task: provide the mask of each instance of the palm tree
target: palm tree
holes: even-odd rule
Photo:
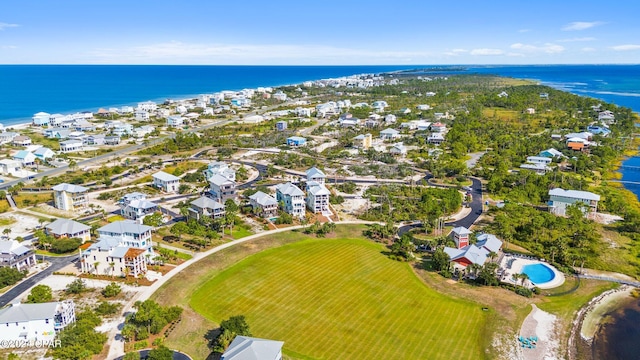
[[[114,276],[115,264],[116,263],[112,261],[112,262],[109,263],[109,264],[111,271],[111,275],[113,279]]]
[[[525,282],[526,281],[530,278],[529,277],[526,273],[522,273],[521,272],[520,277],[522,280],[522,286],[524,286]]]
[[[93,263],[96,274],[97,276],[98,274],[98,267],[100,263],[100,262],[97,261]]]
[[[12,232],[11,228],[5,228],[2,232],[4,236],[4,237],[9,238],[9,234]]]

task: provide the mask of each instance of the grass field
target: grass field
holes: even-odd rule
[[[245,314],[254,336],[285,341],[284,353],[294,359],[332,359],[337,358],[360,359],[380,358],[395,359],[481,359],[488,340],[483,335],[487,318],[491,316],[491,311],[483,311],[481,305],[443,295],[427,287],[413,272],[408,264],[390,260],[381,253],[385,250],[382,245],[358,238],[340,239],[310,239],[267,250],[247,258],[223,271],[198,288],[191,298],[190,306],[211,321],[218,322],[232,315]]]

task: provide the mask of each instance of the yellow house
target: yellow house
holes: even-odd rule
[[[353,138],[353,146],[361,149],[366,150],[372,147],[372,135],[370,134],[362,134]]]

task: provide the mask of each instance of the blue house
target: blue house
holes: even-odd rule
[[[297,136],[294,136],[287,138],[287,145],[292,146],[301,146],[306,144],[306,138]]]

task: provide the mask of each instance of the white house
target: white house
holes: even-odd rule
[[[307,182],[307,189],[306,204],[308,209],[314,213],[321,213],[325,215],[331,215],[331,212],[329,208],[329,203],[330,193],[328,189],[322,184],[314,181],[309,181],[311,182]]]
[[[35,164],[36,157],[34,154],[30,152],[25,150],[23,150],[16,152],[16,153],[13,157],[14,160],[19,161],[21,162],[23,166],[31,166]]]
[[[155,102],[151,101],[148,101],[139,103],[138,104],[136,108],[138,110],[149,111],[153,111],[157,110],[157,105]]]
[[[17,241],[13,240],[0,240],[0,267],[11,267],[20,271],[27,270],[37,263],[35,255],[35,251],[24,246]]]
[[[21,135],[13,138],[12,143],[15,146],[25,147],[31,145],[32,143],[32,139],[27,136]]]
[[[396,143],[390,147],[389,152],[394,155],[404,156],[407,154],[407,150],[403,143],[401,142]]]
[[[305,193],[292,183],[289,182],[284,184],[280,184],[276,186],[276,198],[278,202],[283,204],[283,210],[288,213],[294,216],[300,217],[304,217],[305,213]]]
[[[65,301],[43,303],[27,304],[15,303],[10,306],[0,310],[0,325],[3,329],[0,332],[0,342],[16,342],[16,347],[25,342],[33,342],[37,341],[44,346],[54,346],[54,340],[57,333],[71,323],[75,322],[75,303],[71,300],[63,300]]]
[[[134,116],[135,120],[140,121],[149,121],[150,117],[150,115],[148,111],[144,110],[136,110],[134,114]]]
[[[552,158],[540,156],[528,156],[526,159],[527,163],[536,164],[541,164],[548,165],[552,162]]]
[[[179,127],[183,126],[184,122],[184,118],[181,116],[177,115],[174,115],[167,117],[166,124],[170,127]]]
[[[250,203],[255,214],[263,218],[272,218],[277,216],[278,204],[277,200],[270,195],[265,193],[260,190],[249,197]]]
[[[226,202],[227,199],[235,200],[236,196],[236,187],[237,185],[235,181],[231,180],[220,174],[214,174],[208,179],[209,185],[209,191],[208,196],[222,203]]]
[[[4,175],[14,175],[19,172],[22,167],[22,162],[16,160],[10,159],[1,159],[0,162],[0,173]]]
[[[249,337],[240,335],[236,336],[227,349],[222,355],[220,360],[282,360],[282,349],[284,342]]]
[[[321,171],[321,170],[314,166],[306,171],[306,176],[307,182],[316,182],[319,184],[324,185],[326,177],[325,173]]]
[[[600,199],[600,195],[585,191],[570,190],[566,190],[559,188],[555,188],[549,191],[550,198],[548,204],[550,212],[556,215],[565,216],[567,206],[576,204],[585,206],[584,211],[587,217],[597,212],[597,206]]]
[[[394,124],[397,122],[397,118],[396,115],[392,114],[386,114],[384,118],[384,122],[387,124]]]
[[[120,239],[114,238],[106,237],[101,239],[96,243],[92,244],[85,250],[80,249],[81,272],[86,273],[92,273],[98,275],[107,275],[123,277],[128,275],[137,277],[147,272],[147,263],[151,261],[152,253],[150,254],[143,248],[129,246],[124,244]]]
[[[208,164],[207,169],[203,173],[206,181],[209,181],[215,174],[220,175],[232,181],[236,181],[236,174],[235,170],[230,167],[226,162],[220,161],[213,161]]]
[[[262,115],[254,114],[255,115],[250,115],[243,118],[243,122],[246,123],[256,124],[265,121],[265,119]]]
[[[527,163],[520,165],[521,170],[522,169],[534,171],[536,174],[543,175],[549,171],[553,170],[548,166],[542,163]]]
[[[67,153],[81,151],[83,150],[83,141],[79,139],[69,139],[71,140],[66,140],[59,143],[60,147],[60,152],[63,153]]]
[[[417,109],[423,111],[430,110],[431,108],[431,106],[426,104],[421,104],[416,106]]]
[[[44,126],[49,125],[50,118],[50,114],[45,112],[37,112],[32,118],[32,124],[35,126]]]
[[[162,171],[159,172],[152,175],[153,181],[153,186],[162,189],[162,191],[169,193],[174,193],[178,192],[180,184],[180,179],[175,176]]]
[[[53,236],[56,238],[77,238],[81,239],[83,243],[90,240],[90,231],[91,227],[76,221],[69,219],[60,218],[45,226],[45,230],[46,234]]]
[[[98,236],[99,240],[112,240],[121,245],[135,248],[144,249],[146,253],[155,256],[153,252],[152,234],[151,233],[152,227],[147,225],[139,224],[132,220],[124,220],[120,221],[116,221],[97,229]]]
[[[51,188],[54,192],[54,203],[56,208],[67,211],[75,211],[86,208],[88,204],[87,195],[88,188],[82,186],[65,183],[62,183]]]
[[[145,217],[154,213],[159,210],[158,205],[155,203],[146,199],[146,195],[139,193],[132,193],[136,196],[129,196],[125,195],[121,201],[121,213],[124,218],[128,219],[133,220],[139,223],[142,223]]]
[[[286,101],[287,99],[287,95],[283,92],[280,90],[279,90],[271,96],[273,97],[273,98],[280,101]]]
[[[396,130],[391,128],[387,128],[387,129],[381,131],[380,134],[380,138],[383,140],[392,140],[396,139],[400,136],[400,132]]]
[[[195,200],[190,203],[190,208],[188,209],[190,217],[192,217],[198,220],[203,216],[206,216],[212,219],[224,218],[225,214],[225,206],[219,202],[210,198],[205,196],[202,196]]]
[[[443,133],[432,133],[428,136],[427,141],[428,143],[438,145],[439,145],[446,140],[442,134]]]
[[[55,152],[52,150],[46,147],[41,147],[37,149],[32,153],[37,157],[35,158],[37,158],[43,161],[46,161],[51,158],[55,156]]]
[[[431,131],[439,133],[443,133],[446,132],[446,125],[442,123],[438,122],[431,124],[430,127]]]

